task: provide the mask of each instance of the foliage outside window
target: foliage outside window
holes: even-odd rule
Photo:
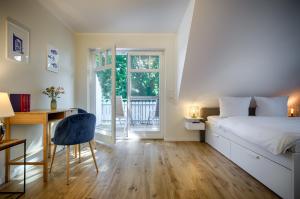
[[[131,81],[132,85],[131,96],[159,96],[159,72],[135,72],[131,74]],[[116,96],[122,96],[123,99],[127,100],[127,71],[128,55],[116,55]],[[159,69],[159,56],[131,56],[131,68],[140,69]],[[103,100],[109,100],[111,97],[111,70],[106,70],[95,73],[102,89]],[[108,55],[106,60],[104,52],[99,52],[101,53],[96,55],[96,66],[104,66],[105,60],[107,63],[111,63],[111,55],[107,51],[106,55]]]

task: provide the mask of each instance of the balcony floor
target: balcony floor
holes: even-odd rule
[[[148,134],[146,133],[156,132],[160,130],[160,125],[158,124],[152,124],[154,125],[148,124],[142,124],[130,125],[128,131],[128,137],[126,132],[127,130],[126,124],[122,123],[119,123],[117,120],[116,129],[116,137],[119,138],[135,137],[135,135],[138,136],[142,134]],[[109,134],[110,130],[110,126],[108,123],[107,125],[103,124],[105,125],[100,125],[96,126],[96,131],[107,132],[103,134]]]

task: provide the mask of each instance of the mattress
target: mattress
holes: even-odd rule
[[[276,117],[263,117],[257,116],[253,117],[245,116],[236,116],[230,117],[216,119],[216,117],[210,118],[210,121],[214,121],[214,122],[218,127],[231,132],[240,137],[250,142],[259,146],[272,153],[276,155],[279,154],[284,153],[295,145],[297,141],[300,141],[300,118]]]
[[[292,169],[292,153],[286,153],[278,155],[276,155],[272,153],[264,148],[256,144],[249,142],[250,141],[242,138],[243,137],[238,136],[233,132],[227,129],[227,130],[221,127],[218,123],[224,119],[217,116],[210,116],[206,119],[208,119],[207,124],[207,133],[215,133],[222,136],[227,139],[248,149],[271,160],[289,169]]]

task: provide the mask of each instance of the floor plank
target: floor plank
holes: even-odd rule
[[[195,142],[166,142],[154,140],[146,140],[142,141],[119,141],[116,145],[110,146],[97,144],[96,157],[99,168],[99,174],[97,175],[91,154],[87,144],[82,149],[82,158],[81,163],[71,155],[71,171],[70,186],[66,185],[66,174],[65,151],[59,152],[54,162],[52,173],[50,174],[48,183],[43,183],[41,169],[37,167],[28,171],[27,180],[27,193],[21,198],[36,198],[63,199],[67,198],[82,199],[94,199],[98,198],[105,199],[148,199],[152,198],[173,199],[181,198],[185,199],[208,198],[212,198],[216,199],[221,198],[235,199],[250,198],[279,198],[274,193],[264,186],[208,145],[203,143]]]

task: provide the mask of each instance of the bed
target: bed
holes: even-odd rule
[[[284,118],[288,121],[282,121],[278,118],[259,117],[255,116],[245,117],[219,118],[219,108],[202,108],[202,115],[206,121],[206,142],[229,159],[232,161],[281,197],[287,199],[295,199],[300,198],[300,118]],[[254,116],[255,110],[250,107],[249,114]],[[282,133],[284,132],[291,132],[289,133]]]

